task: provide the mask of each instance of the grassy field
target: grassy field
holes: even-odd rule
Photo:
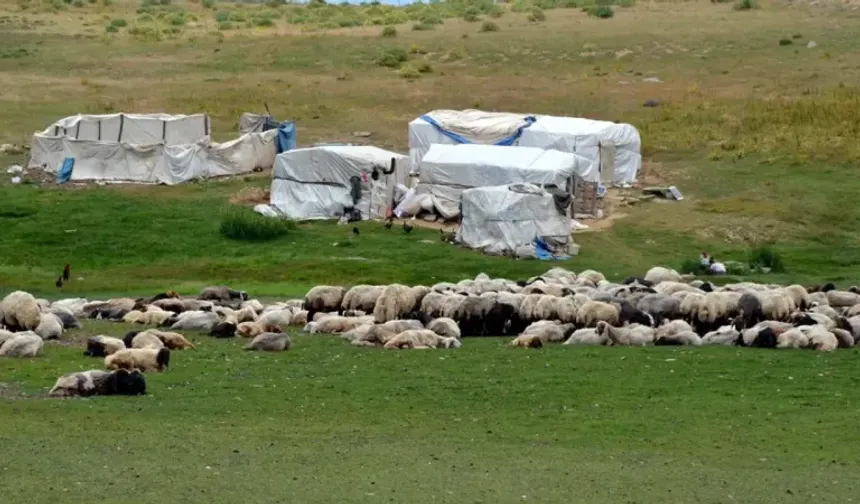
[[[614,6],[611,19],[587,14],[581,2],[455,3],[408,7],[285,6],[211,3],[0,2],[0,143],[28,144],[31,134],[61,117],[77,113],[140,112],[209,113],[217,140],[234,138],[241,112],[262,110],[264,101],[278,118],[297,120],[299,143],[360,141],[405,152],[408,120],[435,108],[466,108],[570,115],[628,122],[639,128],[644,144],[643,184],[674,184],[686,195],[683,202],[616,205],[609,229],[576,235],[581,255],[562,265],[577,272],[592,267],[617,280],[659,264],[675,267],[706,249],[722,259],[744,260],[751,247],[771,242],[787,266],[773,281],[859,283],[860,187],[852,183],[860,160],[859,14],[852,4],[763,3],[746,10],[725,2],[649,2]],[[592,349],[552,347],[537,352],[508,350],[500,339],[469,340],[456,352],[385,352],[355,349],[332,337],[294,336],[295,350],[281,355],[249,354],[230,343],[192,334],[198,350],[174,353],[170,372],[149,376],[150,397],[52,402],[40,397],[61,373],[101,366],[80,355],[86,334],[124,334],[125,327],[90,323],[32,360],[0,360],[0,494],[11,503],[152,502],[179,498],[189,502],[747,502],[850,502],[857,494],[855,349],[828,354],[722,349]],[[386,231],[377,223],[362,223],[360,237],[333,223],[302,224],[271,242],[229,240],[219,232],[224,213],[238,193],[268,186],[267,174],[165,187],[57,187],[30,174],[22,185],[11,185],[5,167],[26,162],[26,154],[0,155],[0,294],[22,287],[44,297],[140,295],[171,288],[187,294],[223,281],[265,299],[301,296],[312,285],[400,282],[428,284],[486,273],[520,280],[557,264],[492,258],[445,245],[430,230]],[[53,281],[68,262],[75,278],[58,292]],[[661,101],[658,108],[641,107],[647,98]]]

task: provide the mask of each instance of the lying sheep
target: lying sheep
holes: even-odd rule
[[[725,325],[713,331],[709,332],[702,337],[702,345],[721,345],[730,346],[735,344],[741,332],[733,325]]]
[[[309,322],[303,330],[311,334],[318,333],[343,333],[362,325],[374,322],[374,316],[354,317],[345,317],[336,315],[332,315],[321,318],[317,321]]]
[[[384,345],[384,349],[402,349],[407,348],[411,349],[428,348],[459,348],[462,344],[455,338],[449,338],[443,337],[430,330],[423,329],[421,330],[410,330],[402,332],[389,339]]]
[[[123,322],[129,324],[154,325],[163,325],[175,315],[171,312],[159,309],[157,310],[144,312],[136,310],[131,311],[125,314],[122,319]]]
[[[107,336],[97,335],[87,339],[87,347],[84,352],[84,356],[99,357],[105,357],[114,353],[127,348],[123,340]]]
[[[266,332],[279,333],[284,331],[278,326],[267,324],[261,324],[257,322],[243,322],[236,327],[236,334],[244,338],[252,338]]]
[[[308,320],[313,322],[315,313],[322,312],[337,312],[341,311],[341,306],[345,293],[345,288],[337,286],[316,286],[306,294],[302,309],[308,311]]]
[[[198,297],[199,300],[214,301],[230,301],[232,300],[245,301],[249,298],[247,293],[243,291],[238,291],[222,285],[223,286],[212,286],[203,289]]]
[[[166,332],[152,329],[143,332],[158,338],[163,344],[167,348],[171,350],[193,349],[196,347],[181,334],[173,332]]]
[[[106,368],[111,370],[124,369],[130,370],[137,369],[143,372],[162,372],[168,367],[170,358],[170,352],[167,348],[155,349],[144,348],[146,349],[132,348],[130,349],[124,349],[110,355],[105,358],[105,364]]]
[[[41,320],[34,332],[40,336],[44,340],[60,339],[64,331],[64,325],[60,317],[52,313],[43,313],[41,316]]]
[[[610,341],[612,345],[629,346],[645,346],[653,343],[655,331],[652,327],[636,324],[624,327],[615,327],[601,320],[597,325],[595,332],[602,337],[606,337]]]
[[[69,373],[60,377],[49,392],[49,396],[56,397],[81,397],[117,395],[137,396],[146,394],[146,383],[144,375],[137,370],[119,369],[115,371],[92,370],[80,372]]]
[[[144,331],[133,335],[130,340],[130,345],[128,341],[125,341],[127,348],[140,349],[154,349],[156,350],[164,348],[164,342],[156,336],[148,331]]]
[[[41,337],[32,331],[16,333],[11,337],[5,340],[0,347],[0,356],[15,357],[35,357],[40,353],[43,347],[44,343]]]
[[[682,282],[683,278],[677,271],[663,267],[657,266],[648,270],[644,278],[645,281],[655,285],[664,282]]]
[[[453,319],[443,317],[432,320],[427,326],[427,329],[432,331],[441,336],[459,338],[461,337],[461,330]]]
[[[177,316],[176,321],[169,327],[173,331],[182,330],[189,331],[210,332],[221,320],[217,313],[202,311],[186,311]]]
[[[607,334],[598,333],[596,327],[592,328],[583,328],[572,332],[564,343],[564,345],[579,345],[602,346],[609,345],[611,342]]]
[[[286,333],[276,333],[266,332],[257,335],[251,342],[244,346],[244,350],[265,351],[269,352],[282,351],[288,351],[291,347],[291,339]]]

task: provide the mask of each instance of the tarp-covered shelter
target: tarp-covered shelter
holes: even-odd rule
[[[126,114],[76,115],[59,120],[43,131],[33,135],[29,168],[40,167],[56,174],[64,165],[71,168],[71,173],[64,173],[64,179],[175,184],[198,178],[205,178],[246,173],[258,168],[270,168],[274,162],[276,131],[246,134],[237,139],[223,143],[212,143],[210,136],[210,122],[207,115]]]
[[[432,144],[490,144],[507,146],[534,147],[575,153],[590,160],[597,166],[601,166],[601,158],[611,158],[611,162],[603,162],[604,171],[612,171],[601,178],[616,184],[625,184],[634,182],[641,166],[641,141],[637,129],[631,125],[580,118],[506,113],[496,113],[470,109],[461,111],[451,110],[435,110],[409,122],[409,148],[413,171],[417,171],[419,163]]]
[[[421,160],[419,174],[419,182],[415,192],[419,194],[430,194],[436,212],[444,218],[449,219],[458,217],[462,191],[470,188],[528,183],[543,186],[553,186],[569,192],[573,191],[573,177],[578,176],[585,180],[595,182],[599,181],[598,167],[585,158],[574,153],[533,147],[522,147],[514,148],[494,145],[474,144],[433,144]]]
[[[276,145],[276,153],[279,154],[286,151],[295,149],[297,146],[295,122],[291,121],[276,121],[272,115],[262,115],[251,113],[243,113],[240,118],[239,125],[240,134],[255,133],[262,133],[271,130],[277,130]]]
[[[272,173],[271,206],[282,215],[297,220],[338,218],[350,209],[359,210],[362,219],[384,219],[393,206],[394,187],[399,183],[404,183],[409,174],[409,161],[407,156],[371,146],[322,146],[294,150],[277,155]]]
[[[564,253],[570,242],[571,220],[568,212],[569,202],[559,202],[555,196],[547,190],[533,184],[511,184],[513,185],[482,187],[465,190],[462,195],[462,218],[456,236],[458,242],[470,248],[480,250],[488,254],[511,254],[523,247],[528,247],[537,239],[549,245],[554,251]]]

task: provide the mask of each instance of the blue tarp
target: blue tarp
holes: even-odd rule
[[[58,184],[62,184],[68,182],[71,178],[74,167],[74,158],[70,157],[65,158],[61,167],[58,171],[56,179]]]
[[[532,125],[537,119],[533,116],[525,116],[524,118],[525,124],[517,129],[513,134],[496,142],[495,145],[504,146],[512,146],[520,137],[524,129]],[[458,134],[446,130],[439,125],[433,118],[428,115],[423,115],[421,119],[435,127],[440,132],[460,144],[470,144],[472,142]]]
[[[278,132],[276,145],[278,154],[284,152],[295,149],[297,145],[296,140],[296,130],[295,123],[291,121],[284,121],[277,126]]]
[[[549,249],[549,248],[545,241],[539,238],[535,238],[533,243],[535,247],[535,257],[540,260],[549,260],[553,259],[560,260],[565,260],[571,257],[567,255],[562,255],[554,256]]]

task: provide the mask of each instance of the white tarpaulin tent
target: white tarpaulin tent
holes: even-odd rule
[[[547,191],[533,184],[515,184],[507,186],[481,187],[465,190],[462,195],[462,219],[457,232],[457,241],[468,247],[480,250],[488,254],[500,254],[511,253],[522,247],[530,245],[535,239],[539,238],[560,248],[566,248],[570,241],[571,222],[568,213],[560,211],[554,197]]]
[[[545,186],[553,186],[572,191],[572,176],[577,175],[589,182],[599,182],[598,168],[587,159],[573,153],[529,147],[513,148],[495,145],[471,144],[432,144],[422,159],[419,172],[419,183],[416,189],[417,194],[429,194],[438,214],[447,219],[458,217],[462,191],[469,188],[527,183]]]
[[[246,173],[255,169],[271,167],[274,161],[276,131],[246,134],[237,139],[223,143],[214,143],[210,141],[208,116],[201,114],[191,116],[113,114],[109,115],[80,115],[64,118],[33,136],[29,166],[57,173],[67,157],[75,161],[69,180],[103,180],[110,181],[175,184],[194,179]]]
[[[409,136],[410,158],[414,171],[432,144],[448,144],[469,143],[527,147],[574,152],[592,161],[598,167],[602,156],[610,156],[613,160],[611,177],[602,177],[618,184],[631,183],[635,181],[641,166],[641,141],[638,131],[631,125],[579,118],[488,112],[477,110],[435,110],[409,122]]]
[[[395,184],[405,182],[408,175],[409,163],[407,156],[370,146],[322,146],[293,150],[277,155],[272,173],[271,206],[282,215],[297,220],[336,218],[344,214],[344,209],[355,208],[361,212],[362,219],[383,219],[392,205]],[[390,171],[391,159],[396,159],[393,173],[386,174]],[[358,195],[358,200],[354,201],[354,195]]]

